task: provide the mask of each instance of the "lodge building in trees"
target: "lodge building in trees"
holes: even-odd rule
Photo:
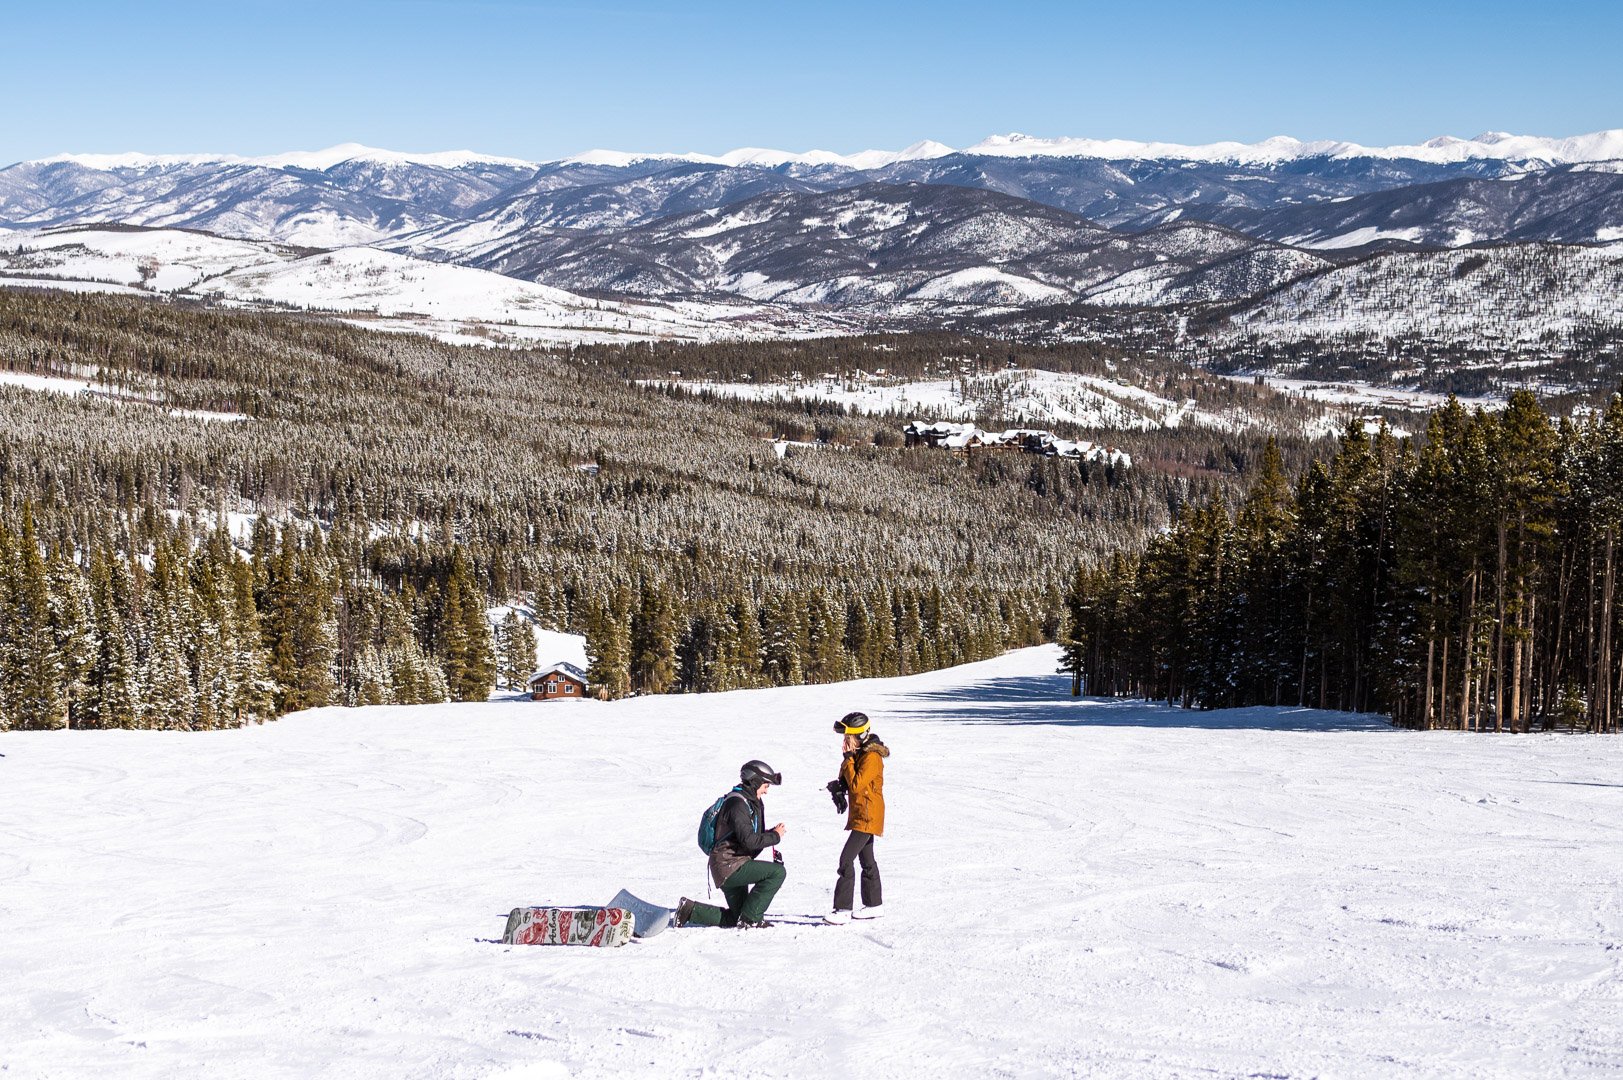
[[[1131,467],[1131,455],[1117,448],[1085,441],[1073,441],[1060,438],[1048,431],[1032,429],[1010,429],[1000,432],[987,432],[970,423],[933,422],[912,421],[903,430],[906,447],[944,448],[958,454],[968,454],[977,450],[1015,452],[1105,464],[1125,468]]]
[[[565,662],[559,662],[532,674],[526,683],[531,699],[536,701],[579,700],[586,696],[588,688],[587,674],[575,665]]]

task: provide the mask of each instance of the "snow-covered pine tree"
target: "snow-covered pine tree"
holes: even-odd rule
[[[750,591],[746,590],[736,594],[731,606],[732,620],[736,629],[736,647],[732,652],[728,684],[734,687],[749,688],[763,685],[763,656],[764,648],[761,619],[759,610]]]
[[[630,676],[633,690],[638,693],[665,693],[673,687],[677,677],[676,654],[676,612],[665,590],[657,579],[645,575],[640,583],[638,604],[631,623],[630,650]]]
[[[463,547],[458,545],[453,548],[451,563],[446,583],[444,609],[442,614],[443,654],[446,681],[454,701],[485,701],[495,683],[496,663],[489,621],[486,613],[484,591],[478,584]]]
[[[0,571],[6,583],[0,587],[5,603],[3,618],[10,630],[4,653],[0,658],[0,681],[5,684],[3,711],[8,714],[10,726],[22,730],[40,730],[64,727],[67,719],[66,671],[53,629],[49,580],[31,503],[24,505],[20,532],[0,549],[9,548],[7,568]]]
[[[537,662],[536,641],[530,622],[519,615],[516,610],[510,608],[497,629],[496,640],[501,680],[508,689],[522,688],[529,675],[535,670]]]
[[[1076,697],[1082,695],[1090,648],[1089,633],[1090,598],[1089,593],[1089,576],[1083,566],[1078,564],[1064,598],[1065,612],[1061,639],[1062,657],[1059,667],[1060,673],[1067,674],[1071,680],[1071,696]]]
[[[252,722],[259,723],[274,716],[272,705],[275,689],[268,672],[268,657],[264,644],[260,617],[254,598],[254,574],[252,568],[231,552],[229,572],[229,596],[226,614],[230,646],[228,659],[232,692],[230,708],[234,723],[239,726]]]
[[[88,688],[87,681],[94,652],[93,626],[87,579],[81,568],[60,545],[53,545],[47,568],[51,631],[59,660],[64,700],[66,727],[79,726]]]
[[[175,550],[179,541],[159,542],[153,557],[153,567],[149,579],[150,591],[149,646],[143,667],[144,726],[160,730],[191,730],[195,725],[197,714],[195,685],[190,652],[196,643],[192,625],[195,612],[194,599],[177,562]]]
[[[631,692],[630,661],[630,598],[623,586],[616,590],[608,602],[595,602],[588,608],[585,623],[586,648],[589,663],[588,678],[595,691],[609,699],[624,697]]]
[[[138,726],[142,709],[135,668],[135,643],[128,627],[128,620],[133,614],[133,586],[127,566],[117,552],[99,543],[92,551],[89,575],[93,651],[87,672],[85,699],[79,720],[80,726],[95,728],[133,728]]]

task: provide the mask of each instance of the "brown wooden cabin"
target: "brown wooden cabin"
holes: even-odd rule
[[[588,684],[586,673],[572,664],[561,662],[537,671],[530,676],[526,684],[533,701],[581,700],[587,696]]]

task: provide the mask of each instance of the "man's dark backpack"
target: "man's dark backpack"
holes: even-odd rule
[[[734,798],[744,798],[740,788],[736,787],[715,801],[703,814],[698,828],[697,841],[699,847],[707,856],[713,853],[717,841],[717,825],[720,813],[728,800]],[[754,817],[754,807],[750,806],[752,821]],[[758,821],[754,827],[759,828]]]

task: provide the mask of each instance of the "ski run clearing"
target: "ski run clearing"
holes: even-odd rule
[[[1590,736],[1505,736],[1391,731],[1378,718],[1291,709],[1195,713],[1141,703],[1068,699],[1050,646],[912,678],[611,703],[496,703],[313,711],[245,732],[15,733],[0,739],[0,971],[0,1074],[9,1077],[886,1077],[893,1076],[1318,1077],[1616,1076],[1623,1067],[1623,741]],[[682,929],[611,951],[494,944],[518,904],[601,904],[623,887],[661,904],[706,893],[694,832],[700,812],[758,755],[785,775],[767,799],[769,821],[785,820],[788,880],[765,931]],[[877,845],[888,901],[884,920],[835,928],[812,924],[828,907],[842,823],[823,788],[839,760],[832,719],[863,707],[889,745],[887,834]]]

